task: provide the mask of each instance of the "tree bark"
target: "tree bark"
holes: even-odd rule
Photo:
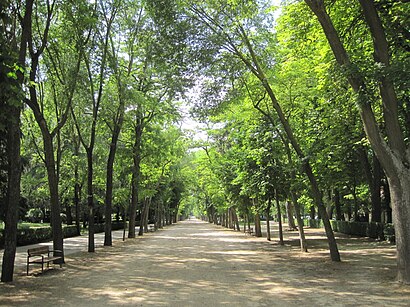
[[[7,186],[4,239],[4,248],[2,264],[1,282],[13,282],[15,258],[17,241],[17,229],[20,194],[21,165],[20,142],[20,122],[21,105],[18,106],[10,106],[10,117],[7,123],[7,160],[8,164],[7,177]],[[25,4],[25,12],[24,17],[21,22],[22,31],[20,41],[18,63],[21,67],[25,67],[27,48],[27,42],[29,38],[31,26],[33,5],[34,0],[28,0]],[[24,81],[24,76],[22,72],[17,71],[18,83],[21,88]],[[14,50],[18,48],[15,43]]]
[[[298,225],[298,229],[300,242],[301,251],[303,252],[307,252],[308,250],[307,239],[306,241],[304,230],[304,225],[303,220],[301,216],[300,209],[300,207],[297,201],[297,198],[295,193],[291,191],[291,196],[294,208],[295,208],[295,212],[297,220]]]
[[[267,235],[267,240],[270,241],[271,241],[271,237],[270,224],[270,214],[271,204],[271,200],[269,197],[268,204],[266,211],[266,219]]]
[[[296,230],[297,228],[294,221],[292,204],[288,201],[287,200],[285,204],[286,208],[286,212],[288,221],[288,224],[289,230]]]
[[[130,209],[130,214],[129,229],[128,238],[135,238],[136,214],[137,207],[139,199],[139,188],[141,172],[140,166],[141,162],[141,150],[143,127],[142,120],[140,114],[136,118],[134,133],[135,138],[133,148],[133,164],[132,187],[132,199]]]
[[[240,231],[240,228],[238,216],[236,212],[235,208],[232,208],[233,212],[234,220],[236,226],[236,230],[239,231]]]
[[[125,104],[121,103],[118,110],[119,114],[118,122],[116,122],[112,134],[109,154],[107,162],[106,173],[106,182],[105,205],[105,231],[104,246],[112,246],[112,204],[113,188],[113,184],[114,162],[116,153],[117,145],[118,140],[122,126],[124,110],[124,105]]]
[[[95,233],[94,220],[94,208],[93,185],[93,158],[92,154],[93,150],[88,148],[87,149],[87,194],[88,216],[88,252],[95,252],[95,241],[94,237]]]
[[[334,189],[334,200],[336,212],[336,220],[344,220],[344,219],[341,208],[340,199],[340,194],[338,188]]]
[[[3,255],[1,281],[4,282],[9,282],[13,281],[14,267],[16,249],[18,213],[19,209],[20,193],[21,162],[20,153],[20,114],[21,106],[16,107],[11,107],[10,116],[10,120],[7,129],[7,144],[8,166],[8,178],[6,212],[4,235],[4,251]]]
[[[279,227],[279,243],[280,245],[284,245],[283,234],[282,220],[281,211],[278,195],[276,190],[275,192],[276,196],[275,194],[277,208],[277,212]]]
[[[258,237],[262,237],[261,223],[259,213],[257,213],[253,216],[255,216],[255,236]]]
[[[373,161],[373,180],[371,194],[371,204],[372,222],[381,222],[381,216],[382,212],[381,203],[381,193],[380,191],[382,183],[381,182],[383,170],[382,169],[379,161],[375,155],[374,154]]]

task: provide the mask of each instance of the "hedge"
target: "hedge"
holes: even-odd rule
[[[50,225],[45,227],[28,228],[18,229],[17,232],[17,246],[28,245],[52,240],[52,231]],[[63,227],[63,234],[64,238],[74,237],[77,236],[77,229],[75,225],[68,225]],[[112,222],[112,230],[116,230],[123,229],[123,222]],[[95,224],[95,233],[104,232],[104,224]],[[4,248],[4,230],[0,228],[0,248]]]
[[[375,222],[369,222],[371,223],[363,222],[346,221],[342,221],[330,220],[331,224],[334,231],[337,232],[355,236],[368,237],[381,240],[386,240],[390,242],[395,242],[394,228],[393,224],[386,224]],[[304,225],[313,228],[322,228],[323,224],[322,220],[310,219],[308,220],[304,220]]]

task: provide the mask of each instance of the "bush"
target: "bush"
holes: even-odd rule
[[[24,225],[19,225],[19,228],[17,232],[17,246],[28,245],[52,240],[52,230],[50,226],[31,228],[26,224]],[[77,229],[75,225],[68,225],[63,227],[63,234],[64,238],[74,237],[77,236]],[[118,222],[114,221],[112,224],[112,230],[116,230],[123,229],[124,225],[123,222]],[[104,232],[104,224],[95,224],[95,233]],[[0,228],[0,248],[4,248],[4,230]]]
[[[386,224],[374,222],[368,223],[366,222],[342,221],[330,220],[333,231],[350,235],[364,237],[368,237],[381,240],[386,240],[390,242],[395,242],[394,228],[393,224]],[[321,220],[313,220],[304,220],[304,225],[313,228],[319,228],[324,226]]]
[[[74,237],[78,235],[77,230],[77,229],[76,225],[68,225],[63,227],[63,234],[64,238]]]
[[[50,240],[52,237],[52,232],[51,227],[48,226],[48,227],[21,229],[18,230],[17,235],[17,246],[33,244]]]
[[[323,223],[322,220],[310,219],[309,222],[309,226],[312,228],[319,228],[323,227]]]

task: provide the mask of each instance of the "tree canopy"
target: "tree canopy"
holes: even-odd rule
[[[112,245],[111,233],[113,221],[129,222],[129,238],[146,232],[150,223],[158,228],[192,214],[210,221],[239,229],[239,220],[257,222],[262,217],[274,216],[281,221],[281,208],[287,211],[289,225],[297,218],[302,251],[308,250],[303,233],[303,219],[322,219],[326,230],[331,259],[339,262],[340,256],[330,223],[330,219],[393,223],[396,229],[399,281],[410,283],[410,212],[408,135],[410,130],[409,93],[409,25],[410,7],[407,1],[315,0],[275,2],[258,0],[187,1],[183,0],[28,1],[3,1],[0,5],[0,183],[1,218],[11,230],[6,240],[12,242],[17,216],[9,215],[17,209],[6,195],[21,194],[19,219],[52,222],[54,249],[63,250],[62,223],[75,223],[79,234],[81,222],[88,227],[89,251],[94,253],[94,231],[99,223],[105,223],[105,245]],[[187,113],[203,128],[186,127]],[[10,184],[21,180],[21,191],[11,189]],[[11,242],[5,258],[14,253]]]

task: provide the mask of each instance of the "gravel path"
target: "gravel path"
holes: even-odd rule
[[[43,274],[35,274],[26,278],[23,269],[17,272],[15,283],[0,285],[0,306],[58,306],[62,305],[89,306],[118,306],[122,305],[139,306],[283,306],[410,306],[410,288],[394,283],[395,266],[394,247],[385,243],[356,238],[338,237],[343,263],[329,262],[322,230],[307,230],[311,252],[304,254],[298,252],[295,232],[286,232],[286,245],[281,246],[263,239],[249,236],[196,220],[179,223],[135,239],[117,240],[113,247],[98,247],[95,253],[77,252],[66,257],[66,265],[61,269],[57,266]]]

